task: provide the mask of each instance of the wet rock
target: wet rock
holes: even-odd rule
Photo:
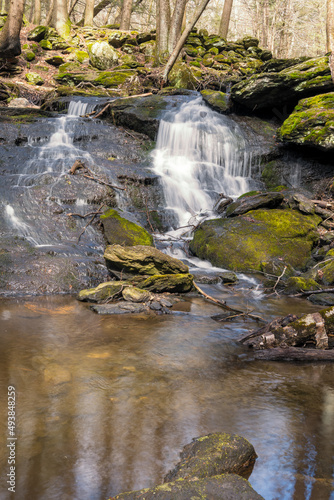
[[[162,305],[157,301],[152,301],[150,305],[150,309],[155,310],[153,311],[158,311],[162,309]]]
[[[224,284],[234,284],[238,282],[239,280],[236,274],[235,273],[226,271],[226,272],[221,273],[220,276],[221,279]]]
[[[143,289],[148,290],[155,293],[185,293],[189,292],[192,288],[193,284],[193,275],[189,274],[171,274],[151,276],[142,281],[138,282],[137,287]]]
[[[173,499],[182,500],[198,499],[205,500],[263,500],[263,497],[256,493],[246,480],[234,474],[223,474],[218,476],[202,479],[193,478],[184,481],[180,480],[168,483],[148,489],[124,493],[115,496],[113,500],[169,500]]]
[[[128,286],[123,289],[122,293],[122,297],[127,301],[137,303],[141,303],[146,302],[151,298],[151,294],[147,291],[142,289],[131,286]]]
[[[119,56],[118,52],[111,47],[108,42],[102,41],[98,41],[87,45],[90,62],[92,66],[98,69],[103,70],[110,68],[116,65],[118,61]]]
[[[247,478],[250,476],[252,470],[257,456],[253,446],[246,439],[235,434],[229,434],[217,432],[212,434],[193,439],[191,443],[186,445],[183,449],[180,456],[180,460],[173,470],[172,470],[164,477],[164,483],[181,479],[189,479],[193,477],[200,478],[205,478],[228,472],[237,474]]]
[[[233,217],[244,214],[252,210],[255,210],[261,208],[275,208],[279,206],[282,202],[284,198],[284,194],[277,192],[269,192],[267,193],[257,194],[253,196],[244,196],[232,203],[227,207],[226,214],[227,217]]]
[[[110,281],[103,283],[99,284],[97,287],[89,289],[81,290],[77,296],[78,300],[88,302],[101,302],[111,297],[117,296],[121,294],[124,287],[127,283],[122,281]]]
[[[284,143],[307,146],[310,146],[327,152],[334,150],[334,91],[327,94],[323,94],[313,97],[301,100],[295,108],[293,112],[285,121],[278,132],[279,139]]]
[[[308,297],[308,300],[314,304],[326,306],[333,306],[334,304],[334,293],[328,293],[324,292],[324,293],[313,294]]]
[[[132,303],[126,302],[119,302],[117,303],[108,304],[100,305],[94,305],[90,306],[90,309],[97,313],[102,315],[121,314],[139,314],[144,313],[149,314],[150,310],[148,306],[141,304]]]
[[[206,221],[195,231],[194,237],[190,244],[191,251],[200,258],[208,259],[214,265],[236,271],[262,270],[263,263],[278,258],[286,265],[290,265],[296,269],[303,269],[311,255],[311,250],[319,238],[316,229],[321,220],[319,216],[306,216],[294,210],[288,209],[284,210],[276,209],[268,210],[261,209],[251,211],[242,216]]]
[[[109,244],[116,244],[129,246],[142,245],[153,246],[153,237],[144,228],[132,221],[127,217],[122,217],[123,213],[113,209],[109,209],[100,217],[103,227],[105,236]]]
[[[205,102],[213,109],[223,114],[228,113],[231,109],[231,104],[228,97],[226,93],[210,90],[201,90],[201,94]]]
[[[221,200],[218,203],[216,208],[216,212],[220,214],[224,212],[227,206],[234,202],[232,198],[223,196]]]
[[[156,275],[173,274],[188,273],[188,267],[179,260],[169,256],[154,248],[140,245],[123,247],[119,245],[107,246],[104,255],[108,269],[113,272],[146,275]]]
[[[219,282],[219,277],[214,275],[213,276],[206,274],[200,274],[194,273],[194,281],[199,284],[215,284]]]
[[[308,60],[299,64],[285,69],[279,72],[265,73],[254,76],[233,86],[231,92],[231,98],[236,102],[250,109],[255,110],[270,109],[274,107],[280,107],[286,103],[296,103],[299,99],[316,95],[321,93],[334,91],[334,85],[331,78],[328,62],[328,56]]]
[[[304,291],[319,290],[319,284],[313,279],[300,276],[298,277],[291,277],[287,280],[285,289],[285,293],[290,294],[295,294]]]

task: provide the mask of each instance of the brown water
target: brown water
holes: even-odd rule
[[[298,499],[317,500],[333,499],[334,366],[330,364],[288,364],[247,361],[244,350],[234,340],[253,327],[253,323],[217,323],[209,317],[222,311],[197,297],[179,305],[179,314],[156,317],[116,317],[98,316],[69,296],[0,302],[0,377],[1,403],[0,413],[1,473],[0,497],[33,500],[102,500],[118,492],[156,485],[176,462],[181,448],[194,437],[216,431],[237,433],[249,439],[259,455],[250,482],[266,500]],[[16,388],[16,495],[7,492],[8,455],[7,440],[7,388],[10,384]],[[306,302],[272,298],[263,300],[259,312],[268,319],[275,315],[310,310],[312,306]],[[210,291],[218,294],[219,288]]]

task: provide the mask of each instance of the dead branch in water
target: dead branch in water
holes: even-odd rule
[[[289,296],[296,297],[308,296],[310,295],[324,293],[334,293],[334,288],[330,288],[328,289],[324,289],[309,291],[303,291],[297,294],[291,295]]]
[[[89,221],[85,226],[81,232],[77,240],[79,244],[79,242],[81,237],[84,233],[88,227],[94,220],[97,214],[100,213],[101,209],[102,209],[104,205],[105,207],[105,203],[102,203],[99,208],[98,210]]]
[[[236,309],[226,305],[226,303],[215,298],[207,294],[194,282],[193,283],[193,284],[197,291],[207,299],[217,304],[224,309],[231,312],[236,313],[235,317],[240,316],[247,316],[254,320],[259,321],[265,322],[265,320],[259,316],[254,315],[250,313]]]

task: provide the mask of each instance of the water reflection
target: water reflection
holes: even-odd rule
[[[208,432],[223,431],[241,434],[254,444],[259,457],[250,480],[253,486],[266,500],[287,499],[334,499],[333,486],[334,367],[329,364],[304,365],[241,361],[237,355],[244,351],[232,341],[247,331],[247,323],[219,324],[209,317],[218,310],[196,298],[183,308],[195,314],[147,318],[99,317],[71,298],[52,297],[25,301],[3,301],[0,307],[1,348],[0,388],[2,401],[6,401],[8,384],[15,386],[17,393],[17,498],[42,500],[101,500],[120,491],[151,486],[159,482],[177,460],[180,449],[194,437]],[[10,498],[7,488],[6,405],[2,404],[0,410],[1,476],[0,499]]]

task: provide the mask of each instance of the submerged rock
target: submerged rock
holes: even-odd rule
[[[129,246],[142,245],[153,246],[153,237],[143,228],[137,224],[131,221],[127,218],[120,215],[123,212],[112,209],[108,209],[100,218],[103,226],[105,236],[109,244],[116,244]]]
[[[204,500],[263,500],[263,497],[256,493],[246,480],[235,474],[224,474],[203,479],[192,478],[188,480],[179,480],[161,485],[152,488],[118,494],[110,500],[170,500],[174,499],[181,500],[199,499]]]
[[[318,216],[305,216],[294,210],[288,209],[284,210],[276,209],[268,210],[261,209],[251,211],[242,216],[224,219],[209,220],[203,223],[195,232],[194,237],[190,244],[191,251],[200,258],[208,259],[213,265],[237,271],[261,271],[263,264],[277,258],[297,269],[303,269],[310,257],[312,248],[319,238],[316,229],[321,220]]]
[[[317,96],[301,100],[295,108],[293,112],[284,122],[278,132],[278,136],[281,141],[285,143],[298,145],[309,146],[325,151],[334,151],[334,92],[329,92],[331,93],[318,95]]]
[[[107,246],[104,255],[109,270],[115,274],[121,275],[128,274],[153,275],[176,274],[182,274],[190,272],[188,267],[179,260],[169,256],[154,248],[140,245],[123,247],[119,245]]]
[[[180,456],[181,460],[164,478],[164,482],[174,481],[178,479],[190,479],[191,477],[204,478],[226,473],[235,473],[247,478],[250,476],[257,456],[253,446],[244,438],[234,434],[232,435],[219,432],[193,439],[192,443],[186,445],[183,449]]]
[[[299,99],[316,95],[321,93],[334,91],[334,85],[332,81],[328,61],[328,57],[324,56],[308,60],[294,66],[284,69],[280,72],[264,73],[252,77],[233,86],[231,92],[231,96],[234,101],[250,109],[262,110],[275,107],[280,107],[286,103],[297,102]]]

